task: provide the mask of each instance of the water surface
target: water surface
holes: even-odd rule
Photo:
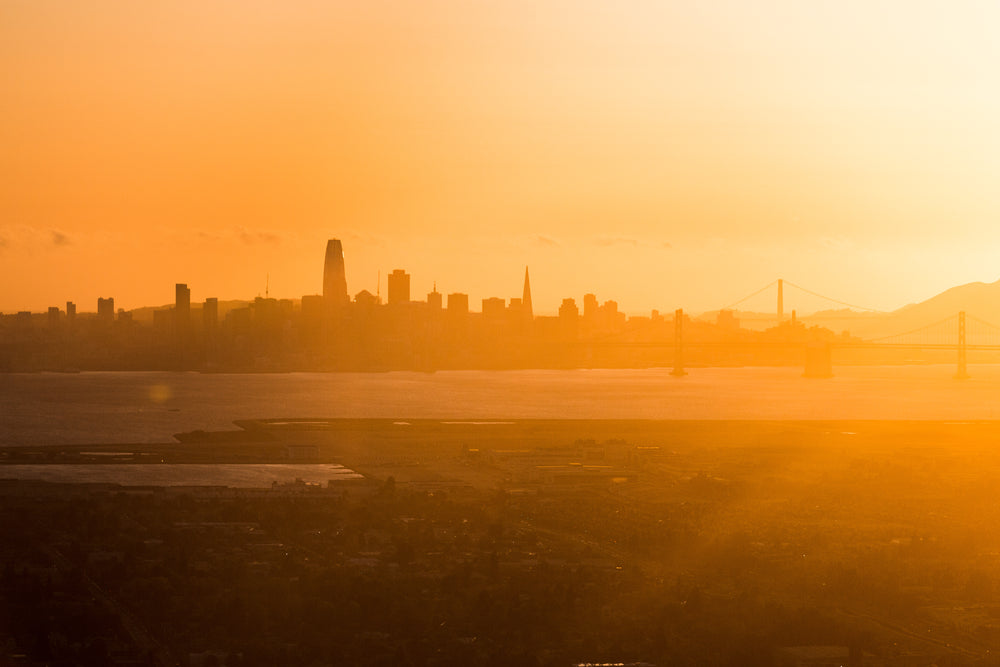
[[[0,374],[0,444],[148,443],[172,441],[174,432],[231,429],[233,420],[260,418],[424,418],[461,421],[489,421],[532,418],[557,419],[914,419],[975,420],[1000,418],[1000,366],[971,366],[971,380],[953,380],[953,366],[838,367],[831,379],[806,379],[799,368],[695,368],[684,378],[671,377],[669,369],[477,371],[358,373],[224,374],[135,372]]]

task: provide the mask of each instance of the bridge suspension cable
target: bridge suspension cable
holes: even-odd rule
[[[729,310],[742,303],[765,291],[771,287],[777,284],[778,280],[776,279],[763,287],[748,295],[722,308],[721,310]]]
[[[808,289],[787,280],[782,280],[784,284],[816,297],[835,304],[857,310],[875,313],[887,313],[888,311],[858,305],[832,298]],[[769,289],[777,284],[780,280],[776,279],[757,290],[741,298],[722,308],[722,310],[729,310]]]
[[[950,322],[957,321],[957,315],[951,315],[939,321],[916,328],[911,330],[896,334],[875,338],[870,340],[872,343],[887,342],[900,339],[917,334],[923,334],[928,332],[933,329]]]
[[[991,323],[967,314],[966,318],[969,325],[968,334],[969,339],[973,345],[993,345],[1000,344],[1000,327]]]
[[[838,300],[818,293],[784,279],[784,284],[791,286],[813,296],[820,298],[833,303],[853,309],[877,313],[884,313],[889,312],[878,309],[862,306]]]
[[[993,330],[996,332],[1000,333],[1000,326],[991,323],[971,315],[967,315],[967,319],[980,325],[985,326],[989,330]]]

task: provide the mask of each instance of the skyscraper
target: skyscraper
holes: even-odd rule
[[[329,239],[326,249],[324,268],[323,291],[324,300],[330,305],[340,306],[345,305],[350,301],[347,290],[343,248],[340,239]]]
[[[463,293],[450,293],[447,298],[447,310],[450,315],[454,317],[458,317],[468,315],[469,307],[468,295]]]
[[[573,298],[564,298],[558,311],[559,327],[563,336],[569,340],[575,340],[578,334],[579,318],[579,310]]]
[[[218,326],[218,298],[212,297],[206,299],[203,306],[202,313],[204,328],[206,332],[214,332]]]
[[[505,302],[502,298],[494,297],[482,299],[482,314],[484,319],[495,321],[502,321],[504,317],[506,306]]]
[[[533,320],[533,313],[529,277],[528,268],[526,265],[523,290],[523,294],[521,302],[521,308],[524,318],[528,320]]]
[[[408,303],[410,300],[410,275],[401,269],[395,269],[388,277],[388,303],[391,305]]]
[[[179,331],[187,328],[190,323],[190,290],[186,284],[178,283],[175,286],[175,310],[174,317],[176,326]]]
[[[427,302],[428,306],[431,310],[438,311],[442,309],[443,298],[441,293],[436,290],[436,282],[435,282],[433,291],[427,295]]]
[[[114,307],[114,298],[105,298],[99,297],[97,305],[98,318],[103,321],[109,322],[113,321],[115,312]]]

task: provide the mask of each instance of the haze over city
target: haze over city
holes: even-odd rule
[[[598,667],[1000,667],[1000,239],[999,4],[975,1],[517,0],[212,0],[3,0],[0,16],[0,665],[174,667]]]
[[[331,236],[344,239],[351,251],[349,292],[375,291],[378,273],[405,266],[416,294],[462,289],[474,300],[508,292],[517,266],[531,265],[537,311],[554,315],[563,295],[612,294],[624,312],[715,309],[780,276],[854,303],[890,310],[969,281],[994,282],[1000,196],[992,183],[1000,165],[995,27],[999,10],[986,3],[849,2],[832,5],[793,2],[631,3],[625,8],[594,2],[501,3],[487,7],[449,0],[414,7],[411,3],[103,3],[98,7],[57,1],[4,3],[0,11],[0,70],[5,81],[0,119],[0,311],[38,310],[70,300],[88,304],[112,292],[124,309],[170,302],[172,282],[184,281],[221,298],[247,298],[266,289],[280,298],[314,293],[321,279],[315,251]]]

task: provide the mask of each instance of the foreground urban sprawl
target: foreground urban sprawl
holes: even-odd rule
[[[308,461],[341,463],[364,474],[365,479],[327,484],[279,483],[264,489],[47,484],[14,480],[0,484],[5,541],[0,550],[0,640],[17,664],[356,665],[573,665],[602,663],[648,665],[996,665],[1000,628],[995,598],[997,456],[991,445],[1000,434],[996,424],[801,422],[551,422],[455,423],[381,420],[283,421],[244,423],[245,433],[187,433],[182,444],[73,448],[8,448],[0,452],[0,470],[19,464],[70,465],[103,460],[116,467],[147,460],[218,462]]]

